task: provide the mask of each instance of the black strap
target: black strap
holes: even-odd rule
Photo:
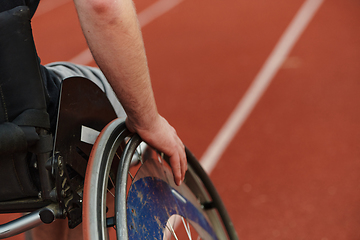
[[[0,0],[0,12],[7,11],[14,8],[18,6],[28,6],[30,10],[30,13],[31,17],[33,16],[36,10],[39,3],[39,0]]]

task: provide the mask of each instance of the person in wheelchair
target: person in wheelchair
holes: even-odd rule
[[[10,20],[14,25],[6,24],[2,19],[10,19],[22,12],[28,11],[25,20],[30,27],[30,21],[36,10],[40,0],[1,0],[0,5],[1,18],[0,23],[0,92],[1,98],[0,115],[1,133],[3,139],[11,127],[17,130],[19,125],[24,133],[28,125],[47,128],[53,133],[56,124],[58,103],[61,81],[67,77],[78,76],[88,78],[102,88],[107,94],[119,117],[126,116],[126,125],[129,131],[139,134],[141,138],[151,146],[161,151],[169,157],[176,184],[180,185],[184,178],[187,168],[187,164],[184,146],[173,127],[158,113],[153,94],[143,41],[134,6],[132,0],[74,0],[81,26],[86,40],[99,69],[62,62],[53,63],[45,66],[40,65],[33,42],[13,39],[18,27],[25,24]],[[19,154],[8,154],[0,160],[1,172],[8,171],[8,174],[2,174],[0,181],[6,181],[6,178],[11,178],[15,181],[22,181],[19,171],[15,172],[6,170],[12,168],[11,162],[13,158],[26,160],[13,160],[20,163],[28,160],[27,152]],[[43,226],[34,232],[33,239],[63,238],[60,227],[52,224]],[[5,201],[22,196],[29,196],[33,194],[31,185],[23,185],[19,195],[12,195],[11,191],[1,191],[0,201]],[[30,77],[42,79],[42,85],[35,86],[31,81],[27,81]],[[32,39],[31,28],[25,30],[26,39]],[[31,123],[21,124],[26,119],[35,119],[36,124]],[[36,97],[35,106],[26,107],[27,103],[33,103]],[[49,116],[44,120],[37,116]],[[28,133],[26,138],[31,138],[32,134]],[[42,99],[42,90],[46,98]],[[13,109],[13,105],[20,106]]]

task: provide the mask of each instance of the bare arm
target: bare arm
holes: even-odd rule
[[[130,131],[139,133],[142,139],[152,146],[163,152],[170,157],[170,162],[174,175],[176,183],[180,184],[184,177],[186,169],[186,158],[183,145],[176,132],[158,113],[152,89],[142,37],[135,10],[132,0],[74,0],[79,17],[83,32],[96,62],[110,83],[123,106],[128,116],[126,123]]]

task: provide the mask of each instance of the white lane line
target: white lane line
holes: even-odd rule
[[[157,18],[169,11],[183,1],[184,0],[159,0],[138,14],[138,19],[141,27],[145,26]]]
[[[142,28],[157,18],[169,11],[183,1],[184,0],[159,0],[138,14],[138,18],[141,29]],[[70,62],[78,64],[85,65],[90,64],[93,60],[93,58],[89,49],[86,49],[68,61]]]
[[[261,97],[293,47],[323,2],[325,0],[306,0],[291,22],[268,58],[260,71],[257,75],[249,88],[217,135],[204,153],[200,160],[201,163],[206,172],[211,173],[213,169],[226,149],[250,114]]]
[[[51,11],[71,1],[72,0],[60,0],[52,1],[54,0],[49,0],[47,1],[41,1],[41,5],[40,3],[39,6],[34,17],[38,17]]]

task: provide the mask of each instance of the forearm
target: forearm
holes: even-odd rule
[[[184,146],[173,127],[163,118],[158,114],[153,94],[142,37],[138,23],[136,13],[131,0],[74,0],[76,6],[83,31],[96,62],[109,82],[127,113],[126,125],[130,131],[137,132],[143,140],[151,146],[169,156],[175,182],[179,185],[184,178],[187,167]]]
[[[157,113],[155,101],[153,95],[144,47],[141,32],[137,20],[136,13],[131,0],[121,0],[115,1],[111,0],[74,0],[77,8],[79,17],[83,31],[96,62],[105,75],[119,99],[133,124],[144,127],[157,117]]]

